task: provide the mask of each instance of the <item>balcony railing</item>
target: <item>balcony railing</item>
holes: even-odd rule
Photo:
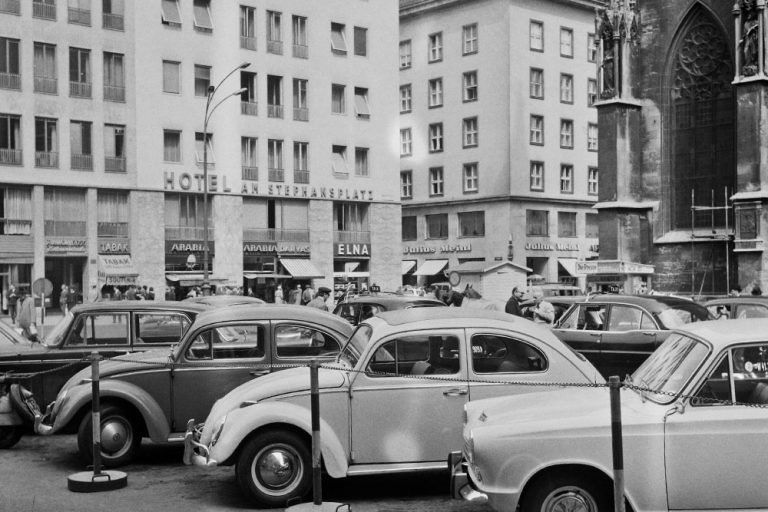
[[[123,31],[124,29],[124,16],[120,14],[103,13],[102,17],[103,23],[103,28],[107,29]]]
[[[32,220],[6,219],[0,218],[0,235],[31,235],[32,227]]]
[[[8,73],[0,73],[0,88],[7,89],[21,90],[21,81],[20,74]]]
[[[68,22],[72,24],[76,24],[80,25],[89,26],[91,25],[91,11],[88,9],[84,9],[69,7],[68,10]]]
[[[309,230],[282,229],[264,228],[245,228],[243,231],[243,240],[250,242],[282,242],[307,243],[310,241],[309,234]]]
[[[108,101],[121,102],[125,101],[125,86],[104,85],[104,100]]]
[[[281,41],[267,40],[267,52],[272,54],[283,55],[283,42]]]
[[[79,170],[93,170],[93,159],[92,155],[88,154],[71,154],[71,168]]]
[[[59,165],[59,156],[58,152],[35,151],[35,167],[46,168],[57,168]]]
[[[299,121],[308,121],[309,116],[308,109],[303,107],[293,108],[293,116],[294,120]]]
[[[258,166],[248,166],[242,165],[242,179],[247,180],[251,180],[258,181]]]
[[[97,227],[97,236],[102,237],[113,237],[118,238],[127,237],[129,234],[129,224],[126,222],[98,222]]]
[[[284,169],[274,168],[268,168],[268,180],[271,182],[284,182]]]
[[[248,36],[244,36],[240,35],[240,47],[245,49],[252,50],[257,50],[257,41],[255,37]]]
[[[105,172],[126,172],[126,161],[125,157],[119,157],[105,156]]]
[[[12,149],[0,148],[0,164],[13,165],[23,165],[23,151],[20,149]]]
[[[364,231],[358,230],[354,231],[340,230],[335,230],[333,236],[333,243],[370,243],[371,239],[370,235],[370,231]]]
[[[165,236],[166,240],[202,240],[204,237],[204,227],[166,226],[165,231]],[[214,231],[212,227],[208,227],[208,237],[212,242],[214,235]]]
[[[3,12],[13,14],[20,14],[20,0],[0,0],[0,12]]]
[[[292,48],[293,50],[293,57],[299,58],[308,59],[308,45],[293,44]]]
[[[241,114],[246,115],[250,115],[254,116],[258,115],[258,103],[255,101],[241,101]]]
[[[309,170],[294,170],[294,182],[298,184],[309,184]]]
[[[273,118],[283,118],[283,111],[284,107],[281,105],[272,105],[268,104],[268,117]]]
[[[56,5],[42,2],[38,1],[33,1],[33,17],[43,19],[56,20]]]
[[[83,82],[74,82],[70,81],[70,97],[91,98],[92,88],[91,83]]]
[[[42,77],[34,76],[34,92],[44,93],[49,94],[57,94],[57,78]]]
[[[86,221],[68,221],[46,220],[44,224],[44,234],[47,236],[74,237],[82,237],[86,236]]]

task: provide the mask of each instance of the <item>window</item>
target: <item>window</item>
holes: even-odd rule
[[[181,90],[180,70],[181,64],[180,62],[170,61],[163,60],[163,93],[180,94]]]
[[[463,147],[465,148],[478,146],[478,121],[477,117],[473,117],[469,118],[465,118],[463,121],[462,131],[463,139]]]
[[[594,167],[588,167],[588,177],[587,190],[589,195],[598,195],[599,188],[599,183],[598,179],[599,177],[598,172],[598,168]]]
[[[338,354],[341,346],[340,342],[330,335],[319,330],[302,325],[279,324],[275,329],[276,351],[278,357],[303,357],[301,358],[328,356]]]
[[[85,220],[82,213],[86,208],[86,189],[58,188],[46,186],[44,190],[44,205],[43,209],[44,227],[43,232],[47,236],[85,237],[87,233]]]
[[[212,140],[213,136],[210,132],[204,135],[202,132],[195,132],[195,154],[196,162],[201,165],[203,164],[205,158],[207,158],[208,165],[215,165],[215,156],[213,150],[213,145]]]
[[[294,142],[294,183],[309,183],[309,171],[308,164],[309,160],[308,153],[308,142],[298,142]]]
[[[372,358],[365,372],[374,377],[382,373],[405,375],[443,374],[455,374],[459,372],[458,359],[444,359],[440,357],[440,353],[450,353],[458,350],[459,344],[458,339],[452,336],[430,335],[407,336],[387,342],[378,349],[377,354],[382,354],[381,358],[377,357]]]
[[[56,20],[56,0],[33,0],[32,5],[32,13],[33,17],[43,19]],[[14,6],[10,4],[6,6],[11,8],[15,7],[16,11],[20,12],[20,5]]]
[[[400,69],[405,69],[411,67],[412,57],[411,44],[411,40],[406,40],[399,43]]]
[[[195,96],[202,97],[207,97],[208,93],[208,89],[211,84],[211,66],[195,65],[194,68],[195,92]]]
[[[34,86],[34,92],[53,94],[57,94],[57,77],[56,54],[56,45],[34,42],[34,60],[33,64]]]
[[[241,163],[242,179],[253,180],[258,180],[258,139],[255,137],[241,137]]]
[[[443,104],[443,89],[442,78],[438,78],[429,80],[428,85],[428,105],[430,108],[441,107]]]
[[[332,172],[335,174],[341,174],[346,175],[349,173],[347,165],[346,150],[347,150],[346,146],[336,145],[332,145]]]
[[[459,237],[474,237],[485,236],[485,232],[484,211],[475,211],[473,212],[462,212],[458,213],[459,233]]]
[[[402,241],[412,241],[417,240],[417,216],[404,216],[401,218],[402,230]]]
[[[448,237],[448,214],[432,214],[425,216],[426,224],[426,239],[444,239]]]
[[[478,26],[475,22],[474,24],[465,25],[462,32],[463,50],[463,55],[466,55],[478,52]]]
[[[331,111],[335,114],[346,114],[345,90],[345,86],[340,84],[332,84],[332,107]]]
[[[245,49],[256,50],[257,48],[255,23],[256,19],[256,9],[253,7],[241,5],[239,10],[240,14],[240,47]]]
[[[544,191],[544,163],[540,161],[530,161],[530,191]]]
[[[599,238],[599,233],[598,214],[592,213],[587,213],[585,216],[586,220],[585,238]]]
[[[37,117],[35,119],[35,167],[56,168],[59,166],[58,159],[58,128],[56,119]]]
[[[573,193],[573,166],[568,164],[562,164],[560,168],[560,193]]]
[[[331,23],[331,44],[332,52],[339,55],[347,55],[347,46],[345,32],[345,25],[337,23]]]
[[[196,31],[205,32],[212,32],[213,28],[210,7],[210,0],[193,0],[194,27]]]
[[[114,125],[106,124],[104,127],[104,140],[105,172],[126,172],[125,129],[125,125]]]
[[[412,153],[412,135],[411,128],[400,129],[400,156],[410,156]]]
[[[560,74],[560,102],[572,104],[573,102],[573,76],[569,74]]]
[[[307,59],[308,57],[307,17],[297,16],[294,15],[292,19],[293,21],[293,57]]]
[[[443,151],[443,123],[434,123],[429,125],[429,149],[430,153]]]
[[[561,148],[572,149],[574,145],[573,136],[573,121],[565,119],[561,119],[560,132],[560,144]]]
[[[267,42],[267,52],[273,54],[282,55],[283,51],[282,40],[283,42],[281,19],[282,16],[280,12],[272,11],[267,11],[267,32],[266,36]]]
[[[412,170],[400,171],[400,176],[401,198],[404,199],[409,199],[413,197],[413,179]],[[414,239],[415,237],[415,224],[414,226]]]
[[[181,27],[181,17],[177,0],[161,0],[162,16],[162,23],[170,27],[179,28]]]
[[[181,131],[173,130],[164,130],[164,156],[163,160],[166,162],[182,162],[181,141]]]
[[[444,193],[444,184],[443,167],[433,167],[429,169],[429,186],[430,196],[442,196]]]
[[[268,139],[268,180],[271,182],[284,182],[283,150],[283,140],[273,139]]]
[[[86,346],[110,346],[119,345],[126,346],[131,345],[128,330],[128,313],[119,312],[115,314],[95,314],[81,315],[66,340],[64,345],[72,347]]]
[[[477,101],[478,97],[478,80],[477,71],[471,71],[463,73],[463,101],[468,102]]]
[[[655,329],[655,324],[648,314],[636,307],[621,305],[613,305],[610,310],[609,321],[607,329],[609,331],[617,332],[630,331],[644,329]]]
[[[248,115],[258,115],[257,88],[257,74],[245,71],[240,71],[240,85],[241,89],[244,89],[240,96],[241,106],[241,114]]]
[[[442,60],[443,54],[443,49],[442,32],[438,32],[428,36],[428,63],[437,62]]]
[[[248,359],[260,359],[264,358],[266,333],[264,326],[251,324],[235,325],[230,325],[204,330],[198,334],[185,353],[185,359],[190,360]]]
[[[587,35],[587,58],[588,62],[592,62],[592,63],[596,62],[597,52],[596,40],[595,35],[591,33]]]
[[[358,56],[367,56],[367,29],[362,27],[354,27],[354,54]]]
[[[124,0],[102,0],[102,10],[103,28],[124,31]]]
[[[548,236],[548,216],[549,212],[545,210],[526,210],[526,234],[529,236]]]
[[[544,99],[544,70],[536,68],[530,68],[530,97],[537,99]]]
[[[282,77],[274,75],[267,75],[267,101],[268,117],[283,119],[282,85]]]
[[[361,148],[357,147],[355,150],[355,176],[369,176],[368,152],[369,152],[368,148]]]
[[[587,140],[587,147],[588,151],[598,151],[598,125],[593,123],[588,123]]]
[[[19,48],[19,40],[0,37],[0,88],[21,90],[21,86]]]
[[[544,51],[544,40],[543,35],[544,27],[542,22],[536,21],[530,21],[529,30],[529,44],[530,50],[535,51]]]
[[[411,112],[412,108],[412,88],[411,84],[408,84],[400,86],[400,113],[407,113]]]
[[[522,373],[542,372],[548,370],[548,362],[545,355],[536,348],[521,341],[503,336],[487,334],[472,335],[472,368],[475,373],[480,374],[511,373],[515,372]]]
[[[478,163],[467,163],[463,165],[463,191],[466,193],[471,193],[479,191]]]
[[[20,131],[21,125],[21,120],[20,116],[8,114],[0,114],[0,164],[5,164],[20,165],[23,163],[22,158],[22,143]]]
[[[577,236],[576,219],[576,212],[558,212],[558,237],[572,238]]]
[[[83,121],[70,121],[70,137],[71,169],[88,170],[93,170],[92,153],[92,123]]]
[[[293,79],[293,98],[294,120],[301,121],[308,121],[308,104],[307,95],[308,81],[305,79]]]
[[[137,320],[137,324],[136,341],[141,343],[150,344],[171,344],[177,342],[187,330],[192,323],[186,315],[166,313],[142,313],[136,314]]]
[[[370,119],[370,109],[368,99],[368,88],[354,87],[355,99],[355,108],[357,119]]]
[[[91,97],[91,79],[90,50],[78,48],[70,47],[69,52],[69,68],[70,96],[89,98]]]
[[[124,58],[123,54],[104,52],[104,99],[110,101],[125,102],[125,86],[124,63]]]
[[[597,81],[594,79],[588,79],[587,89],[588,95],[588,106],[590,107],[594,106],[594,105],[597,100]]]
[[[560,28],[560,55],[564,57],[573,57],[573,30],[568,28]]]
[[[530,144],[539,145],[544,145],[544,120],[543,116],[537,115],[530,115]]]

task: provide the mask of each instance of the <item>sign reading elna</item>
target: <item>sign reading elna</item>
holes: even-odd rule
[[[335,256],[347,257],[352,256],[370,258],[370,244],[366,243],[337,243],[335,246]]]

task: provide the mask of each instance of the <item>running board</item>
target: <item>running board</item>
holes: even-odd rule
[[[380,474],[388,474],[403,473],[425,471],[435,471],[442,470],[447,471],[448,467],[446,461],[440,461],[438,462],[416,463],[384,464],[367,464],[351,465],[347,471],[347,476],[354,476]]]

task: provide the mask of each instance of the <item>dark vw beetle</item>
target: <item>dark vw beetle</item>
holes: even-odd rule
[[[353,325],[357,325],[361,322],[382,312],[387,311],[405,309],[409,309],[417,307],[436,307],[445,306],[446,304],[436,299],[412,295],[380,294],[370,294],[356,297],[345,302],[337,304],[333,312],[336,315],[340,316]]]

